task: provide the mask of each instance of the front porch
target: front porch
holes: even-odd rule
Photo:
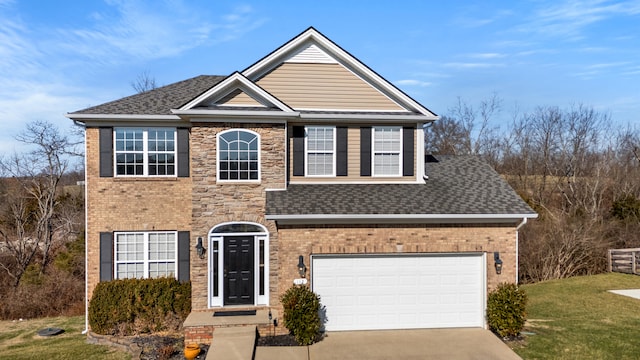
[[[185,336],[185,344],[194,343],[203,343],[210,344],[217,329],[226,328],[231,328],[254,327],[259,334],[264,335],[270,334],[274,332],[278,333],[278,328],[282,326],[277,311],[266,308],[256,309],[234,308],[232,309],[226,308],[206,311],[192,311],[188,316],[183,325]],[[225,313],[231,311],[241,311],[244,310],[256,310],[256,315],[213,316],[216,312]],[[271,317],[268,315],[271,311]]]

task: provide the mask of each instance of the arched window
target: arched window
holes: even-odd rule
[[[259,134],[248,130],[233,129],[222,132],[218,134],[218,158],[218,180],[225,181],[256,181],[260,180],[259,152]]]

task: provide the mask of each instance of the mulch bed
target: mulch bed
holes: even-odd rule
[[[138,345],[142,350],[140,355],[140,359],[149,360],[184,360],[184,338],[175,336],[149,335],[140,335],[131,338],[131,342]],[[200,345],[201,351],[197,358],[198,359],[205,359],[209,346],[210,345]]]
[[[275,336],[259,336],[257,339],[257,346],[299,346],[295,339],[293,335],[277,335]]]

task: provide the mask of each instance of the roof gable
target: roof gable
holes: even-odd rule
[[[294,112],[291,108],[239,73],[237,71],[225,79],[180,108],[181,111],[190,110],[194,110],[198,108],[205,108],[210,109],[218,107],[252,107],[264,109],[276,109],[285,112]]]
[[[260,82],[267,79],[270,73],[285,67],[294,68],[288,65],[293,63],[313,65],[305,67],[311,74],[326,70],[328,66],[334,65],[342,67],[344,71],[349,72],[369,88],[369,94],[377,93],[380,98],[385,98],[386,110],[391,111],[404,111],[426,115],[435,119],[436,115],[411,98],[392,84],[312,27],[311,27],[246,69],[241,73],[251,81]],[[276,90],[271,89],[272,84],[263,84],[263,88],[279,97],[283,96],[276,95]],[[360,111],[369,109],[351,109],[346,105],[337,108]],[[293,109],[298,106],[288,103]],[[304,103],[302,108],[306,109]],[[371,109],[378,111],[381,109]]]

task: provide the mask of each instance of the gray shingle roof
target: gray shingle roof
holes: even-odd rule
[[[396,215],[442,214],[507,215],[535,215],[535,213],[515,192],[486,162],[475,156],[437,156],[439,162],[426,164],[429,177],[425,184],[291,184],[286,191],[267,191],[266,215],[360,215],[383,214]]]
[[[129,114],[152,115],[171,115],[170,109],[175,109],[180,107],[212,87],[225,78],[225,76],[201,75],[196,77],[168,85],[113,101],[74,112],[71,114]]]

